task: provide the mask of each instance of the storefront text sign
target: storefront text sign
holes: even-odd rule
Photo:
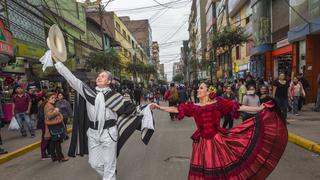
[[[13,40],[13,41],[17,50],[17,52],[16,56],[28,58],[32,59],[36,59],[37,60],[41,58],[45,52],[45,48],[41,47],[31,43],[16,39]]]
[[[12,35],[10,31],[6,28],[2,19],[0,19],[0,52],[1,54],[5,54],[9,56],[13,56],[13,50]]]

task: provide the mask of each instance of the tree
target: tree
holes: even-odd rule
[[[155,75],[157,73],[156,69],[154,65],[152,65],[146,64],[148,65],[144,65],[144,66],[141,73],[142,73],[142,74],[145,79],[145,80],[149,81],[151,76],[151,75]]]
[[[173,79],[174,82],[178,82],[179,83],[183,81],[184,80],[184,76],[182,74],[178,74],[174,76]]]
[[[113,73],[119,73],[122,67],[121,60],[119,55],[116,51],[112,50],[109,50],[105,52],[99,52],[91,53],[90,55],[90,59],[87,60],[85,65],[87,69],[92,70],[92,69],[96,71],[105,70],[113,70],[112,74]]]
[[[127,71],[133,75],[134,75],[136,71],[136,73],[142,75],[143,78],[147,81],[149,81],[151,75],[152,75],[156,76],[157,72],[156,67],[153,65],[145,64],[141,62],[137,62],[137,63],[130,62],[127,66]]]
[[[212,45],[213,49],[218,49],[222,48],[223,50],[227,50],[229,54],[229,58],[228,62],[230,69],[229,73],[232,74],[232,56],[231,58],[232,50],[233,48],[244,43],[248,41],[249,36],[246,34],[245,29],[239,26],[234,26],[236,27],[225,27],[220,31],[215,30],[213,33],[212,40]]]

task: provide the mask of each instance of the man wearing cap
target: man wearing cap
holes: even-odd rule
[[[33,127],[29,116],[31,108],[31,100],[30,96],[26,93],[24,91],[20,85],[17,85],[15,88],[14,93],[15,93],[12,98],[13,104],[13,113],[20,127],[21,132],[22,136],[27,136],[26,132],[24,128],[23,122],[25,121],[27,124],[30,134],[32,138],[36,136],[35,135]]]

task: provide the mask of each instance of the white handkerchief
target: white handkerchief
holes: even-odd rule
[[[51,50],[48,50],[43,57],[40,58],[40,61],[43,66],[42,69],[44,72],[47,67],[52,67],[53,65],[51,53]]]

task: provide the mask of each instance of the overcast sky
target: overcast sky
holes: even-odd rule
[[[113,0],[106,8],[107,11],[116,11],[118,16],[130,16],[130,18],[134,20],[139,19],[147,19],[151,22],[152,34],[153,41],[157,41],[160,45],[160,63],[165,64],[165,73],[167,74],[169,82],[172,78],[172,68],[173,62],[179,61],[180,55],[180,49],[182,45],[182,41],[188,39],[188,19],[190,12],[191,0],[178,0],[178,4],[166,5],[172,8],[167,8],[163,6],[159,6],[159,7],[141,10],[134,10],[126,11],[129,9],[158,5],[155,1],[151,0]],[[175,0],[156,0],[160,3],[167,3]],[[168,42],[175,42],[170,44],[162,44]],[[107,2],[107,0],[103,0],[103,2]]]

